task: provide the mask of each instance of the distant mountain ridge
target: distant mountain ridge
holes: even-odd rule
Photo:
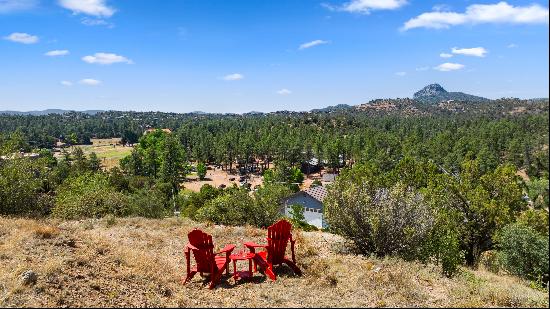
[[[76,112],[72,110],[54,109],[45,109],[47,110],[35,111],[29,111],[25,112],[17,111],[12,111],[8,110],[4,111],[0,111],[0,114],[19,115],[31,115],[36,116],[52,114],[63,114],[71,112]],[[104,110],[87,110],[83,111],[75,111],[78,112],[93,115],[97,114],[98,113],[104,112]]]
[[[439,102],[452,100],[457,101],[485,102],[490,100],[486,98],[472,95],[461,92],[449,92],[444,89],[441,85],[435,83],[427,86],[418,91],[413,95],[413,99],[419,102],[433,104],[439,103]]]
[[[309,113],[322,113],[344,112],[356,110],[383,113],[388,112],[401,111],[405,114],[426,114],[434,112],[449,111],[464,111],[468,109],[483,108],[486,103],[515,100],[534,103],[541,103],[548,102],[548,98],[536,98],[521,100],[514,98],[503,98],[494,100],[461,92],[449,92],[443,88],[440,84],[435,83],[426,86],[413,94],[413,98],[375,99],[363,104],[355,105],[341,104],[310,110]],[[36,116],[52,114],[63,114],[71,112],[86,113],[84,114],[95,115],[99,113],[109,113],[118,111],[92,110],[78,111],[59,109],[47,109],[40,111],[30,111],[26,112],[6,110],[7,111],[0,111],[0,115],[4,114],[11,115],[27,115]],[[255,116],[271,114],[280,114],[307,113],[307,111],[302,112],[285,110],[266,112],[252,111],[240,114],[243,116]],[[201,116],[216,115],[239,115],[235,113],[215,113],[199,111],[193,111],[185,114]],[[121,111],[121,113],[149,113],[151,112]],[[177,112],[171,114],[182,114]]]
[[[320,112],[333,112],[337,111],[353,109],[353,106],[351,106],[347,104],[337,104],[339,105],[325,107],[325,108],[317,109],[313,109],[309,112],[315,113]]]

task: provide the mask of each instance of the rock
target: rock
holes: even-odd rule
[[[28,270],[21,274],[21,281],[23,285],[33,285],[36,283],[37,279],[37,275],[34,271],[30,270]]]

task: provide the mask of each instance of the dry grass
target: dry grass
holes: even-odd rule
[[[109,145],[105,146],[81,145],[76,145],[73,147],[78,147],[82,149],[85,155],[87,156],[93,152],[95,152],[98,158],[100,159],[102,167],[108,170],[114,167],[118,167],[120,160],[130,154],[133,148],[119,145],[113,146]],[[59,158],[63,156],[61,152],[58,152],[54,155]],[[71,152],[71,148],[68,148],[67,151]]]
[[[216,289],[210,291],[200,275],[184,287],[180,281],[185,271],[182,249],[186,241],[186,235],[193,227],[198,227],[213,235],[216,247],[220,248],[229,243],[238,244],[237,250],[242,250],[244,241],[262,242],[267,232],[249,227],[225,227],[201,224],[185,219],[150,220],[138,218],[71,221],[42,221],[0,218],[0,307],[61,306],[81,307],[86,306],[143,307],[147,306],[224,307],[246,306],[255,307],[378,307],[382,306],[481,307],[548,307],[548,294],[531,289],[527,283],[515,278],[479,271],[464,270],[457,278],[449,279],[441,276],[438,267],[394,259],[373,259],[346,253],[342,240],[334,235],[318,232],[295,232],[297,243],[297,260],[304,273],[302,277],[295,276],[287,267],[280,267],[278,280],[273,282],[258,273],[252,282],[234,284],[233,279],[225,277]],[[27,269],[38,273],[36,285],[22,286],[19,276]]]
[[[34,235],[36,237],[43,239],[50,239],[55,237],[59,234],[60,230],[57,227],[49,225],[44,225],[35,223],[29,227],[31,228]]]

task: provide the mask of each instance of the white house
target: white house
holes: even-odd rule
[[[286,216],[290,216],[291,205],[296,204],[301,204],[304,208],[304,214],[305,220],[308,224],[313,225],[319,228],[326,228],[326,224],[323,217],[323,202],[327,194],[326,188],[321,186],[317,186],[308,189],[304,191],[300,191],[285,199],[284,202],[284,212]]]

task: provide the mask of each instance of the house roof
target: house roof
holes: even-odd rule
[[[327,191],[325,187],[321,186],[314,186],[316,187],[312,187],[304,191],[307,195],[309,195],[315,199],[322,203],[325,198],[327,195]]]
[[[156,128],[149,128],[145,130],[144,133],[145,134],[150,133],[148,132],[153,132],[157,130]],[[164,128],[160,130],[164,131],[162,132],[168,133],[172,133],[171,129],[167,128]]]

